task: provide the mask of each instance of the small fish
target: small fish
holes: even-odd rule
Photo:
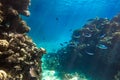
[[[93,54],[94,56],[94,53],[85,51],[87,54],[92,56]]]
[[[56,17],[56,21],[60,20],[58,19],[60,18]]]
[[[68,52],[65,52],[67,51],[63,52],[65,54]]]
[[[80,35],[73,35],[73,37],[77,39],[81,37]]]
[[[66,44],[68,44],[68,42],[63,42]]]
[[[89,19],[86,21],[92,21],[96,19],[94,19]]]
[[[83,36],[86,37],[90,37],[93,36],[89,33],[84,33]]]
[[[35,77],[38,78],[39,74],[38,76],[37,72],[34,67],[31,67],[29,72],[31,76],[31,77]]]
[[[87,46],[90,46],[90,44],[87,44]]]
[[[61,43],[60,44],[61,46],[65,46]]]
[[[72,47],[76,47],[78,45],[74,44],[70,44],[67,46]]]
[[[104,38],[106,34],[104,34],[100,36],[100,38]]]
[[[73,29],[69,29],[70,33],[72,30]]]
[[[102,44],[98,44],[97,47],[101,49],[108,49],[108,47],[107,46]]]

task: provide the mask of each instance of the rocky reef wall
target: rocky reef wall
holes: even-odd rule
[[[49,69],[54,70],[54,69],[57,71],[66,73],[69,72],[81,72],[87,76],[85,77],[91,78],[91,80],[119,80],[120,78],[120,50],[120,14],[118,14],[111,19],[105,18],[99,18],[97,17],[93,19],[89,19],[87,23],[85,25],[84,24],[82,29],[78,29],[74,31],[72,35],[72,39],[68,42],[63,43],[62,45],[67,44],[67,46],[65,46],[61,49],[56,52],[58,53],[52,53],[45,56],[46,60],[47,61],[44,61],[46,65]],[[53,67],[53,64],[57,64],[55,65]],[[51,62],[49,61],[52,60]],[[49,58],[50,56],[50,60]],[[55,62],[52,62],[53,61]]]
[[[37,48],[35,44],[32,40],[27,34],[30,30],[30,28],[26,23],[20,16],[20,15],[29,16],[30,14],[29,9],[28,11],[28,7],[30,4],[30,0],[0,0],[0,80],[38,80],[42,77],[40,76],[41,68],[41,63],[40,58],[41,58],[43,53],[45,53],[45,49],[41,48]]]

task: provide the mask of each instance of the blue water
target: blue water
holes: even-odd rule
[[[120,0],[32,0],[31,2],[31,6],[29,7],[31,12],[31,16],[26,18],[27,17],[23,18],[28,22],[28,24],[31,28],[31,32],[30,30],[29,34],[37,45],[38,47],[42,47],[46,48],[48,53],[52,52],[56,52],[57,50],[61,48],[60,42],[61,43],[67,42],[71,39],[72,33],[75,29],[82,28],[82,27],[87,21],[87,20],[92,18],[99,17],[106,18],[104,17],[111,18],[115,15],[119,13],[120,13]],[[52,76],[54,76],[54,69],[51,75]],[[53,79],[47,79],[50,80],[55,80]],[[74,79],[72,80],[76,80],[78,79]],[[49,73],[48,71],[47,73]]]
[[[31,7],[30,5],[31,16],[27,18],[24,19],[26,19],[28,23],[31,28],[31,30],[29,34],[33,39],[39,47],[42,46],[47,48],[48,52],[51,51],[53,51],[59,48],[61,46],[58,44],[66,41],[69,41],[71,37],[72,31],[76,29],[81,27],[88,19],[94,18],[98,16],[99,17],[105,17],[110,18],[114,16],[115,15],[120,12],[120,1],[118,0],[51,0],[53,1],[45,0],[31,0]]]

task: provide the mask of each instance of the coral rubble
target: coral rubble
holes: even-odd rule
[[[30,1],[28,0],[0,0],[0,80],[38,80],[42,77],[40,77],[41,67],[41,63],[40,59],[43,53],[45,53],[45,49],[43,48],[38,49],[34,43],[33,43],[31,38],[27,36],[27,34],[25,33],[29,32],[30,28],[28,27],[26,23],[20,16],[20,14],[27,16],[31,15],[30,14],[29,10],[28,12],[28,7],[30,3]]]

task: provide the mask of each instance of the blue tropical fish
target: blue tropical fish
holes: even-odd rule
[[[93,54],[94,56],[94,53],[85,51],[87,54],[92,56]]]
[[[97,47],[101,49],[108,49],[108,47],[106,45],[102,44],[98,44]]]

